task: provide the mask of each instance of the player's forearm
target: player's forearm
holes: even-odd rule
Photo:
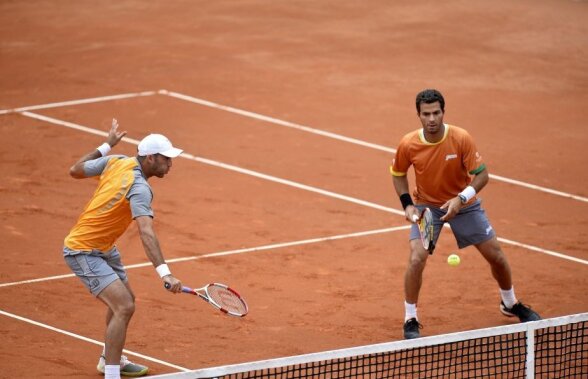
[[[488,172],[485,168],[484,170],[476,175],[475,176],[470,184],[476,191],[476,193],[478,193],[485,187],[489,180],[489,176]]]
[[[86,177],[84,170],[84,163],[91,160],[99,158],[102,156],[101,152],[96,149],[91,152],[83,156],[70,168],[69,172],[70,176],[77,179],[81,179]]]
[[[151,262],[156,267],[165,263],[158,240],[153,230],[152,229],[148,231],[144,230],[139,231],[146,255]]]
[[[72,177],[77,179],[81,179],[86,177],[84,170],[84,163],[90,160],[99,158],[108,154],[112,148],[118,144],[122,138],[126,135],[126,131],[122,132],[118,132],[118,123],[116,119],[113,119],[111,128],[108,134],[106,142],[105,142],[89,153],[83,156],[71,167],[69,172]]]
[[[393,176],[393,181],[394,187],[398,196],[403,195],[401,194],[409,193],[409,187],[408,180],[406,176]]]

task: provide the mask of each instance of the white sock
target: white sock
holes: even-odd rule
[[[120,365],[106,365],[105,368],[105,379],[121,379],[120,374]]]
[[[417,312],[417,305],[415,304],[410,304],[405,301],[405,322],[408,320],[412,318],[416,318],[418,321]]]
[[[500,289],[501,298],[503,302],[507,308],[511,308],[518,302],[515,295],[514,291],[514,287],[510,287],[512,288],[508,290],[504,290]]]

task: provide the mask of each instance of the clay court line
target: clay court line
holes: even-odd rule
[[[367,236],[403,230],[410,228],[410,224],[402,226],[345,234],[281,243],[225,251],[198,256],[187,257],[165,260],[168,264],[180,262],[240,254],[266,250],[309,244],[327,241],[332,241],[341,239]],[[0,310],[0,314],[12,318],[62,334],[101,346],[104,346],[102,342],[54,327],[17,315]],[[124,353],[166,366],[182,371],[187,372],[192,370],[180,366],[132,351],[124,349]],[[61,275],[17,282],[0,284],[0,287],[5,287],[31,283],[41,282],[74,277],[74,274]],[[152,262],[124,266],[127,269],[139,268],[152,266]]]
[[[311,191],[374,208],[397,214],[404,215],[402,211],[342,195],[253,171],[203,158],[196,157],[189,154],[182,154],[182,157],[188,159],[249,175]],[[373,234],[408,229],[410,225],[335,236],[261,246],[257,247],[233,250],[197,256],[172,259],[167,262],[170,263],[243,253],[318,242]],[[20,108],[24,116],[94,134],[107,137],[107,133],[80,125],[28,112]],[[78,339],[98,345],[103,346],[102,342],[85,337],[29,319],[0,310],[0,314]],[[588,261],[514,241],[498,238],[503,242],[531,250],[588,265]],[[185,372],[189,372],[189,369],[125,349],[124,353]],[[65,278],[75,276],[70,274],[19,282],[0,284],[1,287]],[[134,268],[151,266],[150,262],[128,266],[127,268]],[[123,141],[137,145],[139,141],[125,137]]]
[[[116,100],[132,98],[137,97],[147,96],[151,96],[158,93],[155,91],[144,91],[146,92],[131,93],[107,96],[98,97],[75,100],[62,102],[51,103],[39,105],[29,106],[17,108],[12,109],[0,110],[0,115],[5,114],[14,113],[18,113],[31,110],[47,109],[52,108],[74,105],[86,104],[93,103]]]
[[[145,96],[150,96],[158,94],[216,109],[275,124],[334,139],[370,148],[395,154],[397,149],[325,131],[263,115],[257,113],[228,106],[175,92],[162,89],[157,91],[148,91],[83,99],[16,108],[4,110],[0,110],[0,114],[18,113],[33,110],[45,109],[66,106],[92,103]],[[588,202],[588,198],[528,183],[494,174],[488,174],[492,179],[534,190],[583,202]]]
[[[397,150],[393,148],[372,143],[313,128],[299,124],[294,123],[228,106],[171,91],[163,90],[159,90],[158,93],[164,95],[186,101],[213,108],[255,119],[311,133],[374,149],[396,154]],[[490,178],[507,183],[563,197],[570,198],[577,201],[588,202],[588,198],[548,188],[493,174],[489,174]]]
[[[42,323],[23,317],[10,313],[0,310],[0,314],[11,318],[31,324],[37,326],[59,333],[87,342],[101,346],[105,346],[102,342],[82,336],[77,334]],[[125,349],[123,351],[125,354],[134,356],[172,368],[182,371],[187,372],[191,370],[171,363]]]
[[[178,93],[165,90],[159,90],[158,93],[163,95],[201,105],[217,109],[267,122],[280,125],[315,134],[370,148],[392,153],[396,153],[395,149],[372,143],[317,129],[266,116],[260,114],[223,105],[209,101]]]
[[[404,211],[399,210],[363,200],[358,199],[307,185],[269,175],[213,160],[194,156],[188,153],[182,153],[180,156],[187,159],[233,171],[270,181],[276,182],[308,191],[343,200],[360,205],[404,216]],[[109,133],[77,124],[30,112],[24,112],[20,113],[24,116],[82,131],[89,133],[106,137]],[[126,137],[125,136],[122,141],[136,145],[138,145],[140,141]]]
[[[303,240],[286,242],[247,248],[238,249],[193,256],[170,259],[166,259],[166,263],[170,264],[180,262],[225,256],[254,252],[302,245],[349,238],[354,238],[392,232],[409,229],[411,225],[401,225],[403,226],[392,227],[352,233],[329,236]],[[0,287],[6,287],[54,280],[75,277],[74,273],[34,279],[0,284]],[[152,263],[148,262],[125,266],[125,269],[132,269],[152,266]]]
[[[180,157],[202,163],[270,181],[286,185],[338,199],[402,216],[405,215],[404,211],[344,195],[303,184],[269,175],[232,165],[204,158],[194,156],[187,153],[182,153]],[[29,112],[23,112],[22,115],[51,123],[102,136],[108,136],[107,132],[101,131],[65,121]],[[526,244],[502,238],[497,239],[504,243],[526,248],[530,250],[588,265],[588,261],[578,258]],[[125,137],[121,140],[138,146],[139,141]]]

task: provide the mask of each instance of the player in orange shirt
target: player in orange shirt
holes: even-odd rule
[[[122,353],[128,325],[135,309],[135,297],[131,288],[115,242],[135,220],[146,254],[162,280],[170,286],[170,291],[176,293],[181,292],[181,282],[172,275],[166,264],[153,228],[153,212],[151,206],[153,195],[147,179],[153,176],[163,178],[170,170],[173,159],[183,151],[174,147],[167,138],[159,134],[150,134],[139,143],[137,156],[106,155],[127,133],[118,131],[118,123],[114,119],[106,142],[96,149],[80,158],[70,169],[70,175],[75,178],[99,177],[98,187],[76,223],[64,241],[63,255],[66,262],[92,294],[107,306],[105,345],[97,367],[99,371],[105,374],[105,379],[118,379],[122,376],[141,376],[147,373],[148,367],[129,361]]]
[[[435,243],[445,222],[449,223],[460,249],[474,245],[491,266],[492,275],[499,285],[501,297],[500,309],[503,314],[510,317],[516,316],[523,322],[539,320],[540,316],[530,308],[517,300],[512,285],[511,271],[505,255],[501,249],[494,231],[476,196],[488,182],[489,174],[472,138],[465,130],[443,122],[445,102],[440,92],[430,88],[419,93],[416,98],[417,113],[423,128],[403,136],[391,168],[394,186],[404,208],[406,219],[413,223],[410,235],[410,257],[405,276],[405,310],[404,337],[408,339],[420,337],[417,304],[422,281],[422,276],[428,256],[420,241],[418,227],[414,220],[419,217],[421,210],[425,207],[429,207],[433,214]],[[414,168],[416,188],[413,193],[416,203],[412,200],[406,175],[411,164]]]

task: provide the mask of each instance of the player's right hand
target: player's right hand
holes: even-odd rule
[[[406,220],[407,220],[412,223],[416,223],[419,221],[420,217],[420,213],[418,209],[413,205],[408,205],[405,210],[405,214]]]
[[[163,281],[165,282],[165,286],[168,290],[169,291],[175,293],[180,293],[182,290],[182,285],[181,281],[176,278],[172,275],[171,274],[163,277]]]

